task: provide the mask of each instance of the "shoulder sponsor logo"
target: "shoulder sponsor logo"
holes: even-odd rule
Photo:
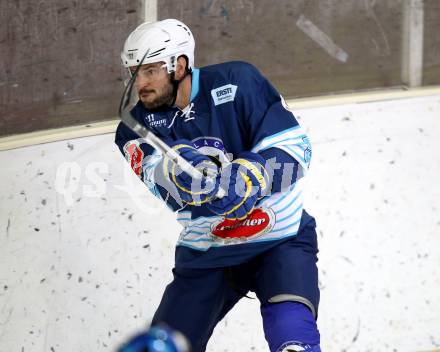
[[[216,106],[225,103],[229,102],[234,101],[236,93],[238,86],[230,84],[217,88],[210,91],[213,99]]]

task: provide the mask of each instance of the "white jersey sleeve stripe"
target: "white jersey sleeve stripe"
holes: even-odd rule
[[[280,193],[269,196],[268,196],[259,203],[258,206],[262,206],[271,207],[278,205],[281,202],[287,197],[291,195],[291,193],[295,186],[295,184],[294,184],[284,193]],[[272,202],[273,203],[269,204],[268,204],[271,200]]]
[[[277,219],[277,222],[280,223],[286,220],[290,219],[295,215],[301,210],[303,209],[303,205],[301,204],[291,213],[290,213],[282,218],[281,219]]]
[[[270,207],[274,209],[275,207],[277,214],[278,212],[280,213],[287,209],[295,202],[300,198],[301,194],[301,192],[299,192],[296,196],[291,199],[289,199],[289,203],[285,205],[283,204],[281,209],[276,209],[278,208],[273,205],[271,206]],[[288,195],[291,196],[292,196],[292,193]]]
[[[293,222],[286,226],[282,228],[278,228],[272,231],[271,233],[277,233],[275,232],[285,231],[287,229],[299,224],[301,220],[301,217],[298,218],[300,219],[298,219],[294,222]]]
[[[299,136],[303,134],[296,132],[301,130],[301,128],[299,125],[289,129],[276,133],[263,139],[255,145],[252,149],[253,153],[263,149],[267,149],[267,145],[269,145],[272,143],[278,143],[287,137],[292,138],[301,137]]]

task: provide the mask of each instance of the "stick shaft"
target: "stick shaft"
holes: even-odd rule
[[[204,175],[176,152],[175,150],[171,148],[152,132],[138,122],[131,114],[128,109],[123,109],[121,113],[121,119],[123,123],[154,148],[163,153],[164,157],[168,157],[173,162],[180,167],[183,171],[187,173],[193,178],[199,180],[205,177],[207,178],[208,182],[214,182],[212,178],[216,175]],[[217,198],[221,198],[227,193],[221,186],[216,196]]]

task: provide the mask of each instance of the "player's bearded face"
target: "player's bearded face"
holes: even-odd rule
[[[143,65],[139,71],[135,83],[136,90],[141,101],[147,109],[155,109],[165,105],[171,104],[173,100],[173,86],[171,76],[163,65],[161,63],[157,64]]]

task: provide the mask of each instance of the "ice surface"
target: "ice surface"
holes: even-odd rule
[[[165,285],[170,281],[174,247],[180,228],[173,220],[173,214],[151,195],[132,174],[112,142],[113,135],[102,135],[0,152],[0,351],[111,351],[130,334],[146,326],[151,318]],[[440,96],[297,110],[291,106],[309,134],[314,148],[311,170],[306,181],[306,208],[317,218],[320,244],[319,262],[321,297],[319,320],[323,351],[411,351],[432,349],[440,346],[440,296]],[[216,329],[207,351],[267,351],[262,330],[258,300],[243,299]]]

